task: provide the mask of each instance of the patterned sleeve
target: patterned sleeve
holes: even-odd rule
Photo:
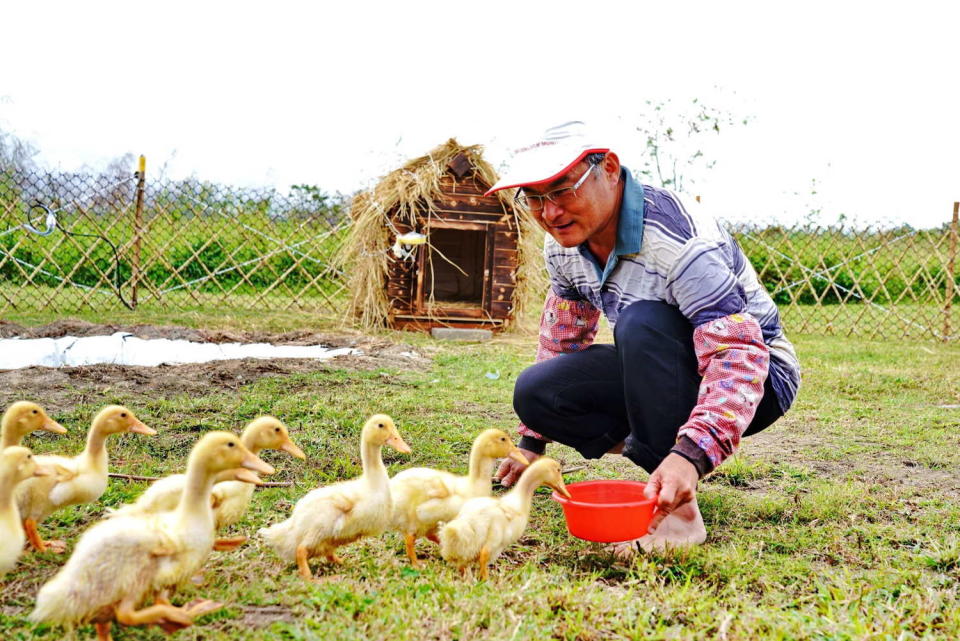
[[[546,298],[540,324],[536,362],[545,361],[565,353],[579,351],[591,345],[597,333],[600,311],[588,301],[571,300],[561,297],[552,288]],[[543,453],[547,439],[521,423],[518,430],[522,436],[520,445],[525,449],[538,453]]]
[[[694,331],[694,344],[698,362],[698,371],[703,378],[697,402],[688,420],[679,430],[677,445],[671,450],[690,460],[697,468],[701,476],[711,471],[736,450],[742,435],[752,420],[764,390],[764,382],[768,374],[769,352],[763,341],[759,323],[749,314],[734,314],[699,325]]]
[[[742,257],[734,244],[694,237],[685,244],[668,276],[668,294],[694,327],[694,345],[698,360],[699,373],[703,378],[699,398],[688,420],[679,430],[677,445],[671,450],[691,460],[702,476],[712,470],[735,451],[743,433],[752,420],[761,397],[769,365],[769,353],[758,321],[747,312],[747,299],[742,285],[735,273]]]

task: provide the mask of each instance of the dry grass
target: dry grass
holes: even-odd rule
[[[346,321],[367,329],[385,327],[388,315],[388,302],[385,292],[391,238],[400,234],[392,220],[416,230],[423,219],[428,222],[436,212],[435,203],[441,195],[441,179],[447,172],[448,163],[461,153],[468,158],[479,182],[491,186],[498,180],[493,167],[482,158],[482,146],[463,146],[451,139],[424,156],[414,159],[386,176],[371,190],[360,194],[352,201],[351,212],[354,222],[337,258],[337,262],[343,272],[349,275],[350,300],[346,312]],[[529,298],[541,297],[547,282],[540,257],[544,234],[526,212],[517,209],[513,203],[513,190],[501,190],[497,195],[504,212],[515,216],[519,239],[515,313],[521,312]]]

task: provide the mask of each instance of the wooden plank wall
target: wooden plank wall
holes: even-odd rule
[[[505,213],[497,196],[483,197],[486,186],[469,176],[458,180],[449,174],[440,179],[443,195],[434,205],[433,220],[449,222],[468,222],[485,224],[493,230],[492,271],[484,284],[487,288],[488,313],[492,318],[502,321],[512,316],[513,304],[512,298],[516,286],[517,250],[517,228],[512,212]],[[417,282],[416,273],[417,259],[399,260],[391,255],[389,262],[387,293],[391,307],[391,314],[395,316],[419,315],[415,299]],[[453,318],[459,316],[452,307],[445,307],[446,315]],[[400,224],[395,219],[394,224],[402,234],[411,228]],[[427,220],[420,219],[417,231],[423,232]],[[426,246],[421,246],[418,251],[426,251]]]

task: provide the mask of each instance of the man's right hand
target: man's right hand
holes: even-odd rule
[[[512,486],[520,477],[526,466],[508,457],[502,461],[493,478],[500,481],[501,485],[507,487]],[[542,455],[520,448],[519,449],[520,453],[531,463]]]

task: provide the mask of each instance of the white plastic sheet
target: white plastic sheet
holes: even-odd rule
[[[239,343],[201,343],[182,340],[158,339],[140,339],[128,333],[118,332],[109,336],[45,338],[35,339],[0,339],[0,369],[15,369],[32,366],[56,367],[101,364],[156,366],[162,364],[204,363],[209,361],[249,358],[269,359],[282,358],[307,358],[326,359],[358,352],[351,348],[330,348],[319,346],[274,345],[266,343],[243,344]]]

